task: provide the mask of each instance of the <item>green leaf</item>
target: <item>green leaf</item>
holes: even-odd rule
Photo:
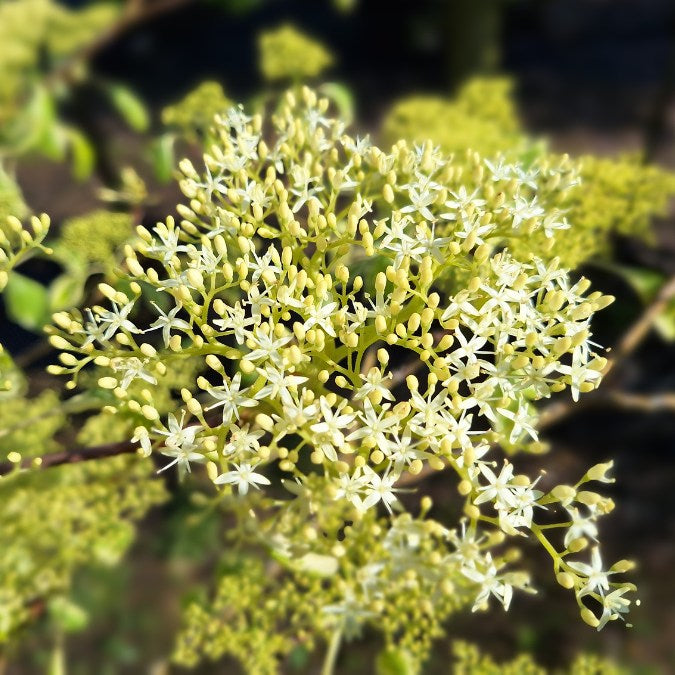
[[[84,135],[78,130],[72,127],[65,127],[64,129],[68,145],[70,149],[72,162],[72,170],[74,177],[78,180],[85,180],[90,176],[95,166],[96,157],[94,147]]]
[[[152,162],[156,177],[162,183],[166,184],[171,180],[175,164],[175,155],[174,151],[175,135],[166,133],[162,135],[154,141],[151,148],[152,158]]]
[[[319,87],[319,91],[325,96],[334,102],[338,110],[340,118],[348,125],[354,120],[355,108],[354,98],[351,91],[346,85],[335,82],[325,83]]]
[[[376,659],[376,671],[377,675],[415,675],[418,671],[410,654],[406,650],[389,647],[380,652]]]
[[[11,150],[14,154],[23,154],[31,151],[54,152],[56,142],[55,134],[56,120],[56,106],[52,96],[44,86],[34,86],[31,95],[21,112],[13,121],[0,131],[4,143],[10,146]]]
[[[78,305],[82,300],[84,293],[84,280],[81,276],[65,273],[56,278],[49,287],[49,306],[52,313],[65,309],[69,309]]]
[[[612,264],[606,266],[626,281],[645,304],[654,300],[665,282],[667,277],[660,272],[647,268],[630,267]],[[654,328],[665,341],[675,341],[675,300],[672,300],[654,320]]]
[[[654,327],[665,341],[675,341],[675,300],[671,300],[664,310],[657,317],[654,322]]]
[[[61,161],[64,159],[67,146],[67,137],[63,127],[54,121],[54,123],[48,124],[44,127],[36,145],[35,149],[49,159],[55,161]]]
[[[10,277],[4,295],[6,310],[10,319],[24,328],[35,331],[40,331],[50,318],[48,291],[41,283],[15,272]]]
[[[48,610],[51,618],[63,632],[77,632],[83,630],[87,625],[89,621],[89,617],[87,613],[84,609],[67,598],[63,596],[57,596],[49,602]]]
[[[141,132],[145,131],[149,128],[150,122],[149,114],[145,105],[138,96],[125,86],[118,84],[107,84],[106,91],[112,104],[130,127],[136,131]]]
[[[652,269],[623,266],[622,265],[610,264],[609,269],[617,274],[627,283],[631,286],[643,302],[647,303],[654,299],[663,284],[665,280],[665,275]]]

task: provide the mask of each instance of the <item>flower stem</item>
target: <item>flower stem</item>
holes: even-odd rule
[[[321,675],[334,675],[336,662],[342,638],[342,626],[334,631],[329,644],[328,647],[321,671]]]

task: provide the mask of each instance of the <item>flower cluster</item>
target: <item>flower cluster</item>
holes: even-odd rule
[[[316,77],[333,63],[333,57],[322,44],[304,34],[292,25],[286,24],[276,29],[261,33],[258,39],[259,61],[263,76],[269,81],[286,80],[302,81],[308,78]]]
[[[17,265],[36,248],[46,250],[42,243],[49,230],[50,222],[49,218],[45,213],[39,217],[33,216],[30,221],[31,229],[26,229],[18,218],[11,216],[7,217],[5,226],[0,228],[0,292],[4,289],[8,282],[10,270]]]
[[[610,248],[612,234],[649,238],[651,218],[665,213],[671,196],[675,193],[675,174],[658,167],[646,165],[640,156],[626,156],[615,158],[582,157],[573,161],[550,152],[544,143],[529,139],[519,123],[511,94],[511,81],[501,78],[475,78],[463,86],[454,100],[417,96],[401,100],[393,106],[383,123],[383,136],[392,142],[402,138],[415,142],[431,139],[447,153],[456,153],[458,165],[463,165],[467,147],[496,163],[514,164],[534,172],[549,164],[564,167],[568,180],[562,185],[538,195],[538,205],[548,213],[560,210],[574,226],[558,233],[556,246],[552,248],[550,238],[545,230],[537,230],[528,238],[511,238],[506,244],[515,256],[526,261],[533,253],[545,259],[558,255],[564,267],[574,268],[590,258],[605,255]],[[463,169],[471,171],[470,164]]]
[[[266,119],[234,107],[216,118],[215,138],[200,170],[183,160],[181,188],[188,201],[178,207],[180,223],[171,218],[150,230],[138,227],[139,243],[126,247],[127,274],[120,286],[99,285],[107,305],[56,315],[50,341],[63,352],[52,372],[69,374],[72,389],[88,365],[96,365],[99,386],[113,394],[108,410],[135,425],[134,438],[143,454],[160,453],[184,475],[201,463],[221,496],[245,520],[260,506],[259,530],[269,517],[267,547],[287,568],[331,575],[343,599],[322,607],[340,632],[386,612],[386,605],[362,588],[378,585],[378,569],[392,570],[391,551],[406,543],[401,554],[421,577],[451,566],[453,583],[469,590],[475,610],[484,608],[492,596],[508,609],[514,589],[529,589],[527,573],[509,568],[515,557],[492,551],[508,538],[533,537],[553,556],[559,583],[575,591],[585,621],[598,627],[624,613],[631,585],[610,581],[608,575],[628,569],[624,561],[605,572],[595,551],[589,564],[567,560],[595,537],[595,519],[612,509],[610,500],[578,488],[587,480],[604,480],[604,472],[594,467],[578,485],[544,493],[500,458],[497,448],[541,450],[534,402],[568,388],[574,398],[597,387],[606,362],[591,339],[590,317],[613,299],[590,290],[586,279],[573,281],[557,259],[514,258],[504,244],[542,232],[552,241],[571,224],[542,197],[565,189],[573,178],[564,162],[528,166],[486,161],[473,152],[459,164],[428,143],[412,146],[401,140],[388,151],[348,134],[343,123],[327,114],[328,103],[306,88],[299,95],[289,92],[275,114]],[[415,563],[416,534],[396,530],[406,517],[402,487],[425,472],[446,470],[456,478],[467,521],[453,527],[425,520],[444,550]],[[349,535],[340,543],[329,536],[333,561],[326,561],[325,543],[307,538],[307,528],[321,509],[339,514],[341,524],[371,521],[376,510],[390,514],[389,526],[376,529],[382,558],[368,560],[368,570],[354,577]],[[180,391],[185,406],[164,416],[154,401],[172,363],[199,357],[203,371]],[[556,526],[567,533],[556,547],[535,517],[563,506],[567,514]],[[157,299],[155,316],[147,319],[136,305],[151,293]],[[435,584],[417,587],[416,605],[434,595]],[[290,536],[284,533],[284,513],[296,514]],[[319,477],[321,498],[306,496]]]
[[[452,672],[462,675],[547,675],[547,673],[564,673],[568,675],[626,675],[629,671],[607,660],[599,658],[590,654],[581,654],[576,657],[569,667],[563,670],[557,668],[553,671],[537,665],[529,655],[525,654],[519,655],[511,661],[497,664],[489,655],[484,654],[474,645],[462,642],[453,642],[452,649],[454,660]]]

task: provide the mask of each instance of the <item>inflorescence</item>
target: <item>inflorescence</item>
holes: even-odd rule
[[[557,233],[570,227],[563,212],[550,205],[577,180],[566,164],[543,160],[527,166],[486,161],[474,152],[457,160],[426,143],[411,145],[402,140],[386,151],[347,131],[310,89],[288,94],[274,115],[250,116],[236,106],[216,118],[215,139],[199,169],[186,159],[180,165],[185,204],[178,206],[179,222],[170,217],[150,230],[139,226],[137,244],[126,246],[125,290],[100,284],[107,304],[56,315],[50,340],[62,353],[52,372],[68,375],[70,389],[95,364],[99,386],[114,394],[107,411],[132,422],[142,455],[160,454],[183,475],[202,464],[217,491],[244,519],[255,518],[259,541],[292,574],[320,576],[331,600],[316,608],[328,632],[388,620],[387,580],[395,580],[400,603],[415,601],[409,612],[448,612],[465,603],[484,610],[491,596],[508,609],[514,589],[530,590],[529,574],[514,567],[517,544],[525,538],[537,539],[551,555],[558,583],[574,592],[584,621],[599,628],[627,612],[634,585],[615,580],[632,566],[627,560],[606,567],[596,542],[598,518],[612,510],[613,501],[585,488],[590,481],[608,482],[609,463],[593,467],[574,485],[538,490],[539,477],[520,475],[499,449],[542,451],[534,402],[568,388],[574,399],[598,386],[606,363],[589,330],[593,314],[612,302],[583,279],[573,281],[557,259],[511,255],[511,243],[542,232],[554,252]],[[404,487],[429,472],[444,470],[454,478],[465,512],[458,524],[438,523],[427,517],[428,497],[419,520],[406,513]],[[154,400],[171,364],[197,358],[204,365],[181,392],[183,407],[164,416]],[[140,298],[155,297],[155,318],[141,321]],[[447,602],[436,592],[441,578],[447,582]],[[340,532],[340,540],[317,536],[327,530]],[[394,641],[402,628],[392,623],[389,632]]]

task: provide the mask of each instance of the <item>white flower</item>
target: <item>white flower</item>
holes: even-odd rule
[[[177,464],[180,473],[190,472],[190,462],[202,462],[206,459],[203,454],[195,451],[199,446],[195,441],[196,434],[204,428],[200,425],[192,425],[184,428],[185,411],[183,411],[180,423],[172,413],[168,415],[168,429],[152,429],[154,433],[165,436],[164,446],[160,453],[169,457],[174,457],[173,461],[160,470],[160,473]]]
[[[505,408],[497,408],[497,412],[509,419],[513,421],[513,427],[509,439],[511,443],[516,443],[524,431],[535,440],[538,440],[538,434],[533,425],[536,420],[528,411],[526,402],[520,401],[516,411],[512,411]]]
[[[623,618],[621,615],[628,612],[630,607],[631,601],[622,596],[633,589],[630,585],[624,585],[610,592],[602,598],[603,611],[596,630],[600,630],[605,626],[608,621]]]
[[[582,597],[591,593],[597,592],[603,596],[609,588],[608,576],[612,573],[604,571],[599,549],[596,545],[593,549],[591,556],[591,563],[573,562],[568,563],[569,567],[587,578],[585,584],[577,593],[578,597]]]
[[[337,302],[323,302],[319,304],[312,304],[305,308],[305,312],[308,316],[303,325],[304,330],[308,330],[315,327],[322,329],[326,334],[332,337],[336,336],[331,320],[331,318],[339,306]]]
[[[379,368],[373,367],[368,371],[367,375],[359,374],[360,377],[365,383],[358,388],[354,396],[354,400],[361,400],[375,393],[384,399],[393,401],[394,397],[386,384],[384,384],[385,380],[392,379],[393,375],[389,372],[386,376]]]
[[[501,506],[509,508],[514,508],[518,505],[512,489],[513,469],[513,465],[507,462],[505,462],[498,477],[485,462],[480,463],[480,470],[483,475],[488,481],[488,486],[483,486],[478,488],[479,496],[474,499],[474,504],[479,504],[490,501],[495,501],[497,506]]]
[[[257,326],[247,341],[252,350],[247,356],[250,361],[269,360],[275,365],[281,367],[283,364],[283,360],[279,350],[291,340],[291,336],[287,336],[276,338],[271,337],[272,324],[267,324],[270,328],[270,332],[266,332],[261,326]]]
[[[177,318],[177,313],[182,309],[182,305],[179,303],[167,313],[163,312],[155,302],[150,303],[156,308],[159,313],[159,317],[143,332],[147,332],[162,328],[162,335],[165,347],[168,347],[171,336],[171,329],[178,329],[186,331],[190,330],[190,324],[185,320]]]
[[[361,508],[365,511],[381,501],[389,512],[392,512],[391,506],[398,501],[394,493],[396,491],[393,486],[400,476],[395,472],[388,472],[383,475],[379,474],[366,465],[363,469],[365,477],[367,481],[364,487],[365,496]]]
[[[579,400],[580,386],[586,382],[590,382],[601,379],[602,375],[600,371],[588,368],[585,358],[581,349],[575,349],[572,360],[572,366],[560,365],[556,369],[561,373],[567,375],[570,381],[572,397],[575,402]]]
[[[142,360],[136,357],[130,357],[126,358],[116,358],[112,359],[110,364],[114,372],[119,372],[124,373],[119,385],[121,389],[126,390],[134,380],[142,380],[151,384],[157,384],[156,378],[149,373],[144,367],[148,363],[148,359]]]
[[[241,390],[241,372],[237,372],[229,382],[224,378],[221,386],[207,388],[206,392],[214,398],[218,402],[206,407],[206,411],[222,406],[223,408],[223,424],[226,425],[230,423],[233,418],[240,419],[239,409],[243,407],[254,407],[258,405],[257,400],[246,395],[247,389]]]
[[[282,274],[281,263],[276,249],[271,248],[260,258],[255,251],[250,252],[254,260],[248,262],[248,268],[253,271],[252,278],[253,283],[257,282],[262,276],[265,281],[272,283],[275,278]]]
[[[112,310],[105,310],[98,313],[98,321],[102,324],[108,324],[102,337],[103,340],[109,340],[116,334],[118,330],[125,330],[131,333],[137,333],[141,332],[133,322],[127,319],[134,305],[133,300],[120,307],[116,302],[112,302]]]
[[[386,442],[385,433],[392,433],[397,431],[400,423],[396,415],[387,415],[388,404],[383,405],[379,414],[375,412],[373,405],[369,399],[364,399],[364,412],[359,412],[359,416],[363,422],[363,426],[355,430],[347,437],[347,441],[355,440],[366,437],[371,437],[379,444]]]
[[[329,460],[334,461],[338,461],[336,450],[339,450],[345,443],[345,438],[343,433],[355,419],[356,415],[352,413],[341,414],[347,404],[346,400],[341,401],[336,410],[331,407],[325,397],[321,395],[319,405],[323,421],[314,424],[310,426],[311,431],[319,435],[316,442]]]
[[[152,449],[148,430],[144,427],[137,427],[135,430],[134,435],[131,439],[131,443],[139,443],[140,445],[141,453],[143,457],[150,457]]]
[[[290,390],[307,381],[308,377],[294,375],[285,373],[283,369],[279,369],[272,365],[267,365],[263,368],[256,368],[257,372],[266,379],[268,383],[255,395],[256,399],[260,400],[268,398],[273,399],[280,398],[287,401],[291,396]]]
[[[223,318],[214,320],[212,323],[222,331],[232,331],[238,344],[243,344],[248,334],[247,327],[257,324],[257,319],[255,315],[247,317],[246,312],[238,301],[231,306],[226,306],[226,314]]]
[[[179,238],[180,230],[174,227],[169,227],[165,224],[159,223],[153,230],[160,239],[161,244],[155,244],[153,239],[153,245],[145,247],[145,254],[151,257],[157,256],[165,265],[169,265],[171,261],[178,253],[187,251],[187,246],[183,244],[179,244]]]
[[[356,467],[352,475],[345,473],[340,474],[338,478],[338,484],[334,499],[345,499],[349,501],[359,510],[363,510],[363,501],[361,495],[368,479],[363,475],[361,467]]]
[[[588,537],[597,541],[598,528],[592,518],[582,516],[576,507],[565,507],[572,519],[572,523],[565,534],[564,544],[567,548],[572,541],[581,537]]]
[[[228,441],[223,447],[222,452],[223,456],[230,457],[235,457],[239,459],[245,458],[248,455],[255,455],[260,448],[259,440],[264,435],[264,431],[260,430],[250,431],[249,424],[242,427],[234,425],[230,428],[230,436]]]
[[[505,610],[508,610],[513,596],[513,587],[503,580],[493,562],[490,553],[487,553],[483,565],[484,569],[480,570],[474,567],[463,566],[461,570],[465,576],[479,585],[480,589],[471,611],[475,611],[484,607],[491,595],[497,598],[503,605]]]
[[[256,465],[249,462],[242,462],[239,464],[233,463],[235,469],[224,473],[218,476],[214,480],[214,484],[231,484],[236,486],[240,495],[246,495],[250,485],[259,490],[258,485],[270,485],[270,481],[266,477],[261,474],[254,472]]]

